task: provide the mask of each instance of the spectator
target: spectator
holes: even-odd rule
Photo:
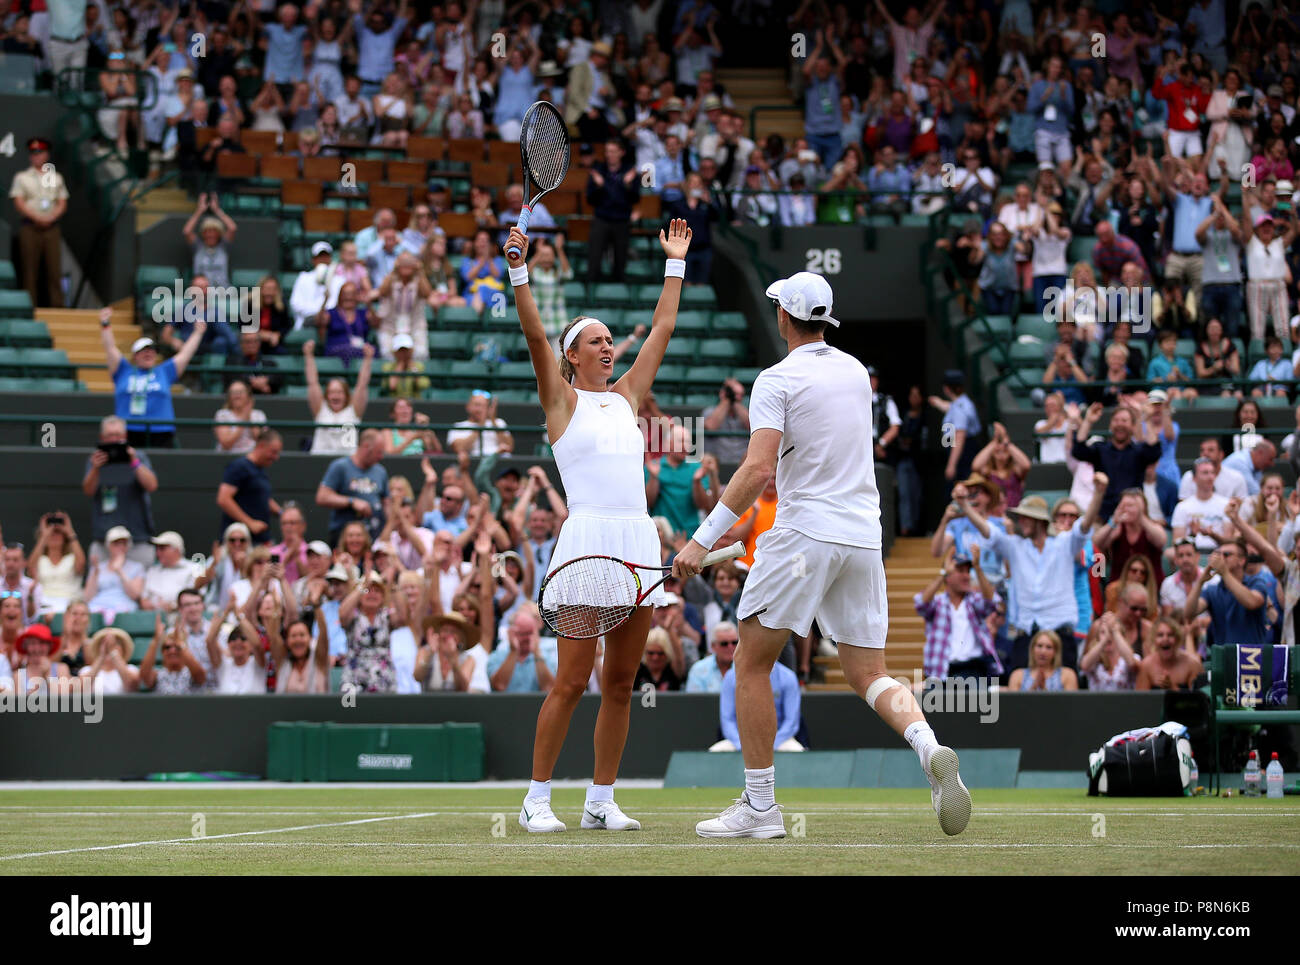
[[[1017,254],[1007,227],[998,221],[990,226],[987,240],[983,242],[979,252],[972,257],[982,265],[977,280],[985,312],[992,315],[1013,315],[1017,308],[1020,294],[1016,260]]]
[[[316,325],[318,336],[323,343],[326,356],[338,358],[347,363],[362,356],[370,333],[369,319],[366,307],[359,303],[358,288],[353,282],[345,282],[338,290],[337,305],[322,311],[317,317]],[[373,289],[368,295],[374,296]]]
[[[1012,672],[1008,686],[1012,691],[1078,691],[1078,680],[1075,671],[1068,666],[1063,665],[1063,644],[1061,635],[1051,630],[1039,630],[1033,634],[1029,649],[1029,663],[1027,667],[1017,668]]]
[[[90,611],[85,601],[80,599],[70,603],[64,612],[62,632],[60,637],[59,660],[68,667],[71,676],[76,677],[85,665],[85,657],[89,639],[88,633],[91,617]],[[21,626],[21,613],[17,617],[17,621]],[[0,652],[0,659],[4,659],[4,654]]]
[[[1249,494],[1245,478],[1236,470],[1229,466],[1224,465],[1224,452],[1218,437],[1208,437],[1200,442],[1199,457],[1206,459],[1215,467],[1214,492],[1229,499],[1234,498],[1244,500]],[[1192,495],[1198,487],[1194,477],[1195,463],[1193,469],[1185,472],[1180,480],[1179,495],[1180,499],[1184,499]]]
[[[1115,512],[1107,523],[1099,527],[1093,538],[1094,549],[1106,555],[1112,575],[1125,572],[1130,560],[1140,556],[1147,561],[1149,571],[1158,574],[1162,571],[1162,556],[1166,541],[1165,528],[1149,515],[1145,494],[1139,489],[1130,489],[1122,492]],[[1108,588],[1106,609],[1113,609],[1113,597]],[[1150,586],[1154,598],[1155,584]]]
[[[201,319],[194,324],[193,330],[175,356],[158,365],[154,340],[147,338],[139,338],[132,344],[131,363],[126,362],[118,348],[111,327],[111,308],[105,307],[100,314],[100,332],[109,374],[114,383],[116,415],[125,422],[126,440],[133,446],[142,447],[173,448],[175,428],[171,386],[180,379],[203,339],[207,323]]]
[[[228,245],[233,242],[238,226],[220,207],[216,195],[200,194],[196,208],[182,229],[186,243],[193,249],[192,275],[204,275],[212,287],[223,289],[230,286],[229,254]],[[204,218],[204,213],[210,210],[213,214]]]
[[[1248,376],[1249,380],[1264,384],[1254,384],[1250,391],[1252,396],[1275,396],[1287,399],[1295,376],[1294,367],[1290,360],[1283,357],[1283,343],[1276,335],[1269,335],[1265,340],[1265,345],[1267,357],[1256,362]]]
[[[1201,158],[1204,152],[1200,132],[1200,119],[1209,106],[1210,97],[1197,80],[1191,64],[1187,60],[1179,59],[1176,63],[1177,74],[1167,69],[1157,70],[1151,90],[1154,96],[1168,102],[1167,156],[1192,160]]]
[[[469,299],[476,311],[481,312],[486,303],[503,304],[504,292],[505,260],[500,256],[493,254],[492,232],[481,227],[474,235],[471,253],[462,259],[460,270],[460,289]]]
[[[66,211],[69,195],[62,175],[50,163],[50,144],[42,138],[32,138],[27,142],[30,166],[14,175],[9,195],[21,220],[17,241],[22,286],[27,292],[34,307],[63,307],[61,258],[62,238],[59,223]],[[125,156],[126,111],[112,111],[113,121],[121,123],[120,152]],[[45,283],[43,288],[38,284],[43,270]],[[111,75],[107,71],[100,75],[106,79]]]
[[[452,538],[465,531],[468,525],[467,518],[468,501],[463,487],[453,484],[443,486],[437,508],[425,514],[422,521],[423,527],[436,533],[447,531]],[[426,487],[432,488],[434,482],[426,476]]]
[[[137,550],[132,559],[145,564],[152,562],[152,551],[148,541],[153,532],[150,494],[157,490],[159,483],[146,454],[138,452],[127,443],[128,434],[125,421],[116,416],[109,416],[100,422],[99,445],[87,459],[81,489],[91,499],[92,557],[104,550],[108,531],[114,528],[125,528],[129,538],[137,542]]]
[[[403,245],[399,234],[395,227],[387,227],[380,231],[378,239],[364,254],[365,266],[371,278],[382,282],[396,267],[399,257],[410,253]],[[369,298],[373,301],[377,296],[373,289]]]
[[[160,611],[156,617],[154,635],[141,661],[139,670],[141,687],[160,695],[184,695],[203,692],[208,679],[208,673],[188,644],[184,629],[179,621],[169,630],[164,630],[162,615]],[[156,656],[161,648],[162,670],[154,670]]]
[[[1069,344],[1065,342],[1057,342],[1051,349],[1053,354],[1043,374],[1042,381],[1043,385],[1052,387],[1052,394],[1060,396],[1063,404],[1068,403],[1075,406],[1083,404],[1086,400],[1082,387],[1088,380],[1088,373],[1081,367]]]
[[[385,522],[385,501],[389,494],[387,469],[380,463],[384,453],[382,434],[376,429],[367,429],[361,432],[357,445],[351,455],[339,457],[329,464],[316,493],[316,505],[331,508],[329,542],[336,542],[345,526],[352,522],[360,522],[373,536],[383,529]]]
[[[556,670],[555,658],[543,654],[539,649],[540,630],[543,624],[535,605],[529,602],[518,609],[510,621],[506,644],[498,645],[492,652],[488,660],[487,669],[494,692],[548,693],[553,683]]]
[[[415,665],[414,678],[427,691],[490,692],[473,687],[480,675],[486,682],[486,669],[477,654],[470,654],[467,649],[472,628],[470,623],[458,613],[450,612],[426,618],[424,622],[424,636]]]
[[[33,578],[24,574],[24,564],[23,545],[19,543],[5,544],[3,555],[3,579],[0,583],[4,595],[0,599],[15,597],[21,599],[22,623],[29,624],[37,620],[43,608],[43,593],[41,585]]]
[[[262,694],[266,693],[265,654],[256,630],[231,596],[219,617],[212,620],[207,633],[206,644],[211,668],[215,668],[216,684],[215,691],[223,695]],[[236,616],[237,622],[229,631],[224,646],[218,641],[227,617]]]
[[[1106,612],[1094,623],[1089,633],[1085,652],[1080,663],[1080,669],[1086,677],[1089,690],[1101,692],[1133,690],[1140,662],[1120,630],[1119,622],[1115,614]]]
[[[1035,423],[1034,432],[1038,439],[1038,462],[1045,464],[1057,464],[1066,462],[1066,439],[1073,434],[1067,427],[1067,414],[1065,397],[1059,392],[1052,392],[1044,398],[1044,418]]]
[[[1172,548],[1174,571],[1162,581],[1159,593],[1160,615],[1180,619],[1188,597],[1195,587],[1199,576],[1199,553],[1195,538],[1191,536],[1185,536],[1175,540]]]
[[[16,638],[14,651],[17,664],[12,665],[17,671],[10,681],[19,695],[42,690],[54,694],[69,691],[70,675],[68,667],[63,662],[50,659],[60,650],[60,641],[52,635],[48,627],[41,622],[24,629]]]
[[[133,639],[123,630],[116,627],[105,627],[94,635],[87,646],[86,664],[80,672],[83,690],[91,686],[100,694],[115,695],[138,690],[140,679],[139,671],[129,663],[134,647]]]
[[[466,404],[468,419],[457,422],[447,437],[447,447],[452,451],[458,453],[464,452],[475,457],[484,457],[499,453],[510,454],[514,448],[514,442],[503,419],[496,417],[497,399],[489,393],[482,390],[473,390]]]
[[[712,627],[709,634],[710,653],[690,666],[684,689],[688,692],[713,693],[722,693],[725,678],[732,667],[739,636],[735,625],[729,622],[723,622]]]
[[[993,438],[976,456],[972,463],[972,472],[983,476],[997,486],[1002,492],[1001,501],[1009,511],[1018,505],[1024,493],[1025,480],[1031,467],[1031,461],[1025,453],[1012,443],[1005,427],[998,421],[993,426]]]
[[[180,594],[183,590],[200,589],[206,584],[206,577],[200,576],[192,562],[185,558],[185,549],[182,537],[174,531],[167,531],[150,540],[156,548],[157,562],[146,570],[140,605],[140,609],[172,612],[178,608]]]
[[[101,613],[109,615],[107,622],[111,622],[111,615],[120,612],[132,612],[136,610],[144,587],[145,567],[127,556],[132,534],[123,526],[115,526],[106,533],[107,558],[92,562],[84,591],[92,613]]]
[[[665,205],[685,200],[686,176],[689,172],[688,160],[682,149],[682,139],[675,134],[669,132],[664,141],[664,156],[655,160],[653,184],[655,193],[659,194]]]
[[[380,322],[377,332],[380,356],[392,360],[396,350],[395,339],[404,336],[409,343],[406,347],[420,361],[428,360],[429,346],[425,306],[434,304],[433,291],[428,281],[420,271],[418,258],[409,252],[402,252],[397,257],[392,271],[386,275],[373,295],[378,301],[375,313]]]
[[[304,617],[295,617],[288,620],[282,637],[279,626],[273,623],[268,628],[271,662],[276,666],[275,693],[328,693],[330,689],[330,672],[329,633],[325,613],[318,611],[314,614],[314,622],[317,633],[313,635],[313,622]]]
[[[601,280],[603,259],[607,248],[613,252],[613,270],[608,280],[618,282],[625,281],[631,211],[639,195],[639,182],[636,167],[624,162],[625,150],[620,140],[611,138],[604,144],[604,163],[591,166],[586,192],[586,200],[593,214],[588,245],[588,284]],[[582,70],[581,65],[574,70]]]
[[[773,666],[770,677],[775,704],[777,727],[773,745],[775,751],[804,751],[804,747],[797,738],[802,726],[800,707],[801,695],[798,678],[786,665],[778,661]],[[709,751],[738,751],[742,749],[736,718],[736,675],[732,673],[723,677],[720,698],[720,728],[723,738],[709,747]]]
[[[23,596],[24,602],[33,618],[37,609],[62,614],[71,602],[80,599],[82,579],[86,569],[86,556],[67,513],[62,511],[44,514],[38,523],[37,540],[27,564],[27,577],[38,585],[39,591],[34,594],[25,580],[18,580],[16,587]],[[6,570],[3,590],[9,591],[15,588],[15,584],[9,580],[8,557],[11,551],[6,549]],[[34,605],[34,598],[39,599],[39,606]],[[21,560],[22,550],[18,549],[17,554]]]
[[[705,432],[723,432],[735,434],[720,436],[709,441],[709,449],[720,462],[737,464],[742,461],[747,450],[750,425],[748,408],[744,405],[745,393],[744,386],[735,378],[727,378],[719,390],[719,402],[714,406],[707,407],[701,412]]]
[[[254,425],[232,425],[232,423],[249,423],[266,424],[265,412],[254,407],[252,392],[248,383],[242,378],[233,378],[226,387],[226,405],[217,411],[214,417],[213,431],[217,441],[216,449],[221,452],[239,454],[251,451],[256,441],[254,434],[259,431]]]
[[[306,525],[304,513],[296,501],[286,501],[281,507],[279,518],[282,541],[270,548],[271,554],[279,557],[286,581],[296,586],[309,570],[309,554],[313,552],[313,546],[324,556],[329,557],[329,546],[320,540],[309,544],[305,541]],[[327,567],[321,567],[321,576]]]
[[[421,254],[421,267],[433,290],[432,303],[437,310],[447,306],[463,307],[467,302],[458,293],[456,274],[447,257],[447,237],[442,234],[435,234],[427,243]]]
[[[347,455],[356,448],[357,429],[368,403],[368,386],[374,352],[373,347],[366,343],[361,348],[362,361],[354,387],[350,391],[344,378],[331,378],[322,394],[314,355],[315,341],[309,341],[303,344],[308,404],[317,425],[311,448],[313,454]]]
[[[1254,215],[1253,227],[1250,218],[1243,218],[1242,227],[1245,243],[1248,280],[1246,284],[1246,307],[1252,339],[1262,340],[1265,334],[1268,316],[1272,318],[1274,331],[1280,339],[1287,335],[1286,327],[1289,317],[1287,287],[1291,282],[1291,273],[1286,261],[1285,254],[1296,235],[1297,225],[1294,210],[1279,237],[1273,216],[1266,211]]]
[[[979,545],[972,545],[970,557],[956,555],[955,545],[950,547],[938,575],[914,599],[914,606],[925,621],[924,671],[927,678],[953,679],[964,678],[984,679],[1001,675],[1002,669],[986,620],[1000,600],[977,563],[980,555]],[[972,572],[978,580],[979,593],[971,592]]]
[[[1050,56],[1046,63],[1045,76],[1032,84],[1029,91],[1027,110],[1038,118],[1035,141],[1035,152],[1039,164],[1056,164],[1063,179],[1068,175],[1072,152],[1069,130],[1075,107],[1073,87],[1063,72],[1064,61],[1060,54]]]
[[[320,315],[326,311],[330,298],[329,279],[333,249],[329,242],[319,240],[311,247],[312,267],[298,274],[290,296],[290,307],[293,314],[295,330],[314,327]],[[355,258],[355,246],[353,252]]]
[[[1195,539],[1198,550],[1202,553],[1212,552],[1223,540],[1230,538],[1226,513],[1228,498],[1216,492],[1214,462],[1203,456],[1194,462],[1194,493],[1180,501],[1170,520],[1174,539],[1178,540],[1189,535]]]
[[[1262,154],[1257,154],[1251,161],[1257,183],[1271,176],[1279,182],[1291,180],[1295,175],[1295,171],[1287,155],[1287,143],[1283,137],[1267,137],[1264,141],[1264,150]]]
[[[1192,377],[1194,369],[1190,359],[1176,357],[1178,334],[1175,330],[1166,329],[1160,332],[1158,340],[1159,352],[1153,356],[1148,364],[1146,375],[1147,381],[1163,383],[1167,398],[1195,400],[1197,394],[1196,389],[1177,384]]]
[[[1176,300],[1182,304],[1184,291],[1192,290],[1198,307],[1202,299],[1202,283],[1205,270],[1203,248],[1198,236],[1203,225],[1207,228],[1213,222],[1216,212],[1222,205],[1222,201],[1217,205],[1209,193],[1208,179],[1202,171],[1189,172],[1190,193],[1175,189],[1173,193],[1172,248],[1166,260],[1164,275],[1164,284],[1173,288]],[[1169,133],[1171,145],[1179,131],[1171,129]],[[1175,167],[1172,157],[1166,154],[1166,163],[1171,168]]]
[[[1201,661],[1195,654],[1189,653],[1180,645],[1180,638],[1183,634],[1182,628],[1172,619],[1162,617],[1152,624],[1152,642],[1138,669],[1135,690],[1190,690],[1202,671]]]
[[[1103,408],[1099,402],[1089,406],[1077,431],[1072,450],[1073,458],[1104,471],[1109,483],[1101,505],[1101,516],[1107,518],[1112,515],[1124,490],[1142,487],[1146,467],[1159,461],[1162,451],[1158,445],[1133,440],[1138,417],[1134,409],[1121,405],[1112,415],[1110,423],[1111,440],[1088,444],[1093,427],[1102,414]]]
[[[1132,262],[1138,265],[1142,270],[1144,281],[1149,278],[1150,272],[1141,251],[1133,241],[1125,236],[1117,234],[1108,219],[1097,223],[1096,230],[1097,241],[1092,250],[1092,262],[1100,273],[1102,285],[1114,285],[1122,280],[1122,270],[1127,262]]]
[[[1131,585],[1142,588],[1145,602],[1144,617],[1149,620],[1158,616],[1158,574],[1163,573],[1160,568],[1154,566],[1145,555],[1132,555],[1122,566],[1112,566],[1110,579],[1103,598],[1105,612],[1118,613],[1126,604],[1127,590]]]
[[[1204,611],[1210,614],[1212,639],[1217,642],[1251,645],[1262,645],[1268,642],[1266,631],[1267,616],[1266,609],[1269,584],[1263,574],[1250,575],[1245,572],[1246,556],[1246,542],[1240,538],[1223,542],[1220,548],[1210,553],[1209,564],[1200,574],[1196,584],[1188,596],[1183,612],[1184,620],[1189,622]],[[1210,582],[1216,574],[1220,577],[1218,582]]]
[[[1244,480],[1248,494],[1252,496],[1259,494],[1262,474],[1273,467],[1277,453],[1276,447],[1270,440],[1260,439],[1250,449],[1242,448],[1223,459],[1223,467],[1236,471]]]
[[[279,393],[283,383],[283,376],[279,374],[277,362],[264,354],[264,343],[257,332],[240,331],[237,351],[227,357],[226,366],[237,371],[228,373],[225,377],[227,386],[236,379],[244,380],[253,392],[260,395]]]
[[[1070,220],[1071,227],[1075,234],[1081,236],[1093,235],[1097,224],[1102,220],[1109,220],[1112,210],[1111,196],[1115,187],[1114,172],[1104,160],[1093,155],[1085,155],[1079,147],[1075,166],[1066,182],[1069,189],[1077,198]]]
[[[716,457],[706,452],[699,461],[686,459],[692,444],[689,432],[684,426],[674,425],[671,431],[669,445],[663,456],[645,466],[646,498],[652,516],[664,516],[675,531],[692,532],[698,524],[699,512],[710,512],[715,504],[720,487],[718,477],[718,466]]]
[[[531,287],[548,337],[559,355],[559,335],[569,319],[564,292],[564,283],[573,279],[574,273],[566,255],[564,237],[562,233],[554,235],[554,241],[538,237],[531,245],[533,255],[529,265]]]
[[[266,472],[280,457],[284,443],[277,431],[269,429],[262,432],[252,451],[226,465],[215,501],[222,511],[221,528],[224,533],[233,522],[243,523],[250,531],[253,543],[258,545],[270,543],[269,523],[272,514],[279,515],[282,509],[272,496],[272,487]]]
[[[372,570],[340,603],[339,620],[348,637],[348,653],[344,663],[342,686],[345,692],[350,688],[366,693],[392,693],[397,689],[390,645],[390,631],[408,624],[406,597],[400,593],[390,595],[386,577]]]
[[[707,285],[710,281],[713,252],[711,239],[713,224],[721,218],[718,202],[700,172],[689,172],[685,178],[685,195],[683,199],[669,203],[668,210],[672,216],[686,220],[692,234],[692,243],[686,257],[686,273],[684,285]],[[793,196],[784,194],[780,198],[781,203],[790,200]],[[811,205],[804,203],[805,214]],[[805,202],[809,202],[811,198],[805,197]]]
[[[612,49],[608,43],[600,41],[592,45],[586,60],[575,60],[571,63],[563,108],[564,118],[572,134],[576,133],[579,141],[596,144],[608,135],[610,129],[609,116],[617,93],[608,73],[609,60]]]
[[[1073,561],[1084,548],[1086,537],[1097,518],[1107,480],[1104,473],[1097,473],[1093,499],[1084,515],[1067,531],[1048,537],[1050,518],[1047,505],[1041,497],[1029,496],[1012,512],[1018,517],[1020,535],[1011,535],[989,523],[970,503],[964,486],[954,490],[954,500],[963,507],[972,525],[1010,564],[1011,598],[1016,600],[1015,622],[1020,629],[1030,636],[1030,654],[1013,652],[1012,665],[1041,669],[1040,655],[1034,653],[1040,630],[1055,630],[1058,636],[1055,666],[1059,668],[1063,659],[1068,668],[1077,663],[1074,629],[1078,614],[1074,591]]]
[[[1194,361],[1197,379],[1227,379],[1241,374],[1241,360],[1234,342],[1225,335],[1225,326],[1218,316],[1210,316],[1205,323],[1202,337],[1199,341]],[[1236,299],[1236,320],[1240,320],[1240,280],[1235,283],[1213,284],[1207,282],[1203,287],[1203,300],[1202,315],[1208,315],[1212,309],[1211,302],[1220,301],[1220,289],[1232,288]],[[1224,396],[1235,395],[1233,384],[1225,380],[1220,393]],[[1205,392],[1212,395],[1215,391],[1208,387]],[[1206,264],[1218,259],[1216,253]]]
[[[422,413],[416,413],[410,400],[402,396],[394,400],[389,416],[390,420],[400,426],[409,426],[410,428],[391,428],[383,432],[384,455],[421,455],[427,452],[434,453],[442,453],[442,448],[435,434],[427,428],[429,421],[428,416]]]
[[[1045,212],[1042,221],[1035,225],[1032,234],[1031,276],[1034,296],[1040,312],[1044,312],[1065,285],[1067,269],[1066,252],[1072,236],[1069,228],[1063,224],[1063,210],[1060,204],[1040,194],[1040,201]]]
[[[672,649],[668,633],[663,628],[655,627],[649,631],[643,653],[642,661],[633,685],[634,691],[644,692],[647,687],[657,691],[678,691],[682,689],[682,680],[670,654]]]
[[[838,160],[843,147],[840,135],[839,107],[843,70],[848,61],[836,41],[834,28],[828,25],[817,34],[814,48],[806,60],[802,69],[807,82],[804,92],[804,127],[809,145],[820,157],[823,164],[829,168]]]
[[[929,403],[946,415],[943,426],[945,438],[944,442],[950,451],[943,476],[951,483],[970,474],[974,458],[978,451],[977,437],[982,427],[973,402],[965,390],[965,374],[959,368],[944,371],[942,390],[948,399],[932,396]]]
[[[905,83],[911,63],[917,58],[925,55],[931,38],[934,34],[937,21],[944,9],[941,2],[930,2],[924,15],[916,4],[908,4],[901,24],[893,18],[882,0],[876,0],[875,7],[887,26],[894,59],[894,84],[901,85]]]

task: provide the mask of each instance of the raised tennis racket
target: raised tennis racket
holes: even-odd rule
[[[517,222],[521,232],[527,235],[532,208],[541,197],[561,184],[567,173],[571,159],[569,135],[562,116],[553,104],[539,100],[530,106],[523,117],[519,141],[521,154],[525,195],[524,203]],[[511,246],[507,253],[513,256],[520,253],[518,248]]]
[[[612,631],[625,622],[651,593],[671,575],[672,567],[637,565],[608,556],[592,555],[572,559],[549,574],[540,588],[539,605],[544,622],[559,636],[570,639],[591,639]],[[740,541],[708,554],[702,560],[704,566],[742,556],[746,549]],[[644,590],[639,571],[659,574],[660,579]]]

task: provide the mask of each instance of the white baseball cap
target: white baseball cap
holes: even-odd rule
[[[392,342],[392,348],[394,352],[404,348],[409,349],[414,349],[414,342],[411,336],[407,334],[400,334],[395,336]]]
[[[767,287],[766,296],[773,299],[793,317],[803,320],[823,321],[838,328],[840,322],[831,316],[833,297],[831,286],[823,276],[812,272],[802,271]]]
[[[656,604],[656,607],[664,607],[674,605],[681,602],[681,598],[676,594],[672,592],[665,592],[663,595],[662,602]]]
[[[127,527],[119,525],[111,528],[107,531],[104,541],[105,545],[110,544],[119,540],[127,540],[129,543],[132,539],[130,531]]]
[[[311,247],[311,253],[313,258],[325,254],[333,254],[333,247],[327,241],[319,241]]]
[[[166,531],[153,538],[150,541],[156,546],[173,546],[183,555],[185,551],[183,539],[176,531]]]
[[[131,354],[134,355],[147,348],[151,348],[155,347],[155,343],[153,339],[146,337],[142,337],[133,342],[131,349]]]
[[[326,542],[319,540],[311,541],[307,546],[307,552],[323,556],[331,556],[331,550]]]

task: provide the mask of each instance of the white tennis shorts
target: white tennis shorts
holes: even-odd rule
[[[1175,158],[1188,157],[1198,157],[1204,154],[1201,138],[1199,131],[1182,131],[1170,130],[1169,135],[1170,154]]]
[[[760,536],[756,543],[755,562],[744,585],[737,617],[742,620],[754,615],[768,629],[788,629],[802,637],[810,631],[814,618],[824,636],[837,643],[877,649],[885,647],[888,623],[888,606],[882,554],[880,550],[820,541],[790,529],[772,528]]]

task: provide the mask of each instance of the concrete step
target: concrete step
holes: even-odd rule
[[[63,349],[74,364],[103,366],[104,358],[100,335],[99,310],[54,309],[38,309],[35,314],[50,330],[54,347]],[[140,327],[134,323],[132,299],[125,299],[112,306],[113,333],[115,342],[124,355],[129,353],[131,344],[141,335]],[[86,383],[87,389],[92,392],[113,392],[113,385],[104,368],[77,368],[77,378]]]

